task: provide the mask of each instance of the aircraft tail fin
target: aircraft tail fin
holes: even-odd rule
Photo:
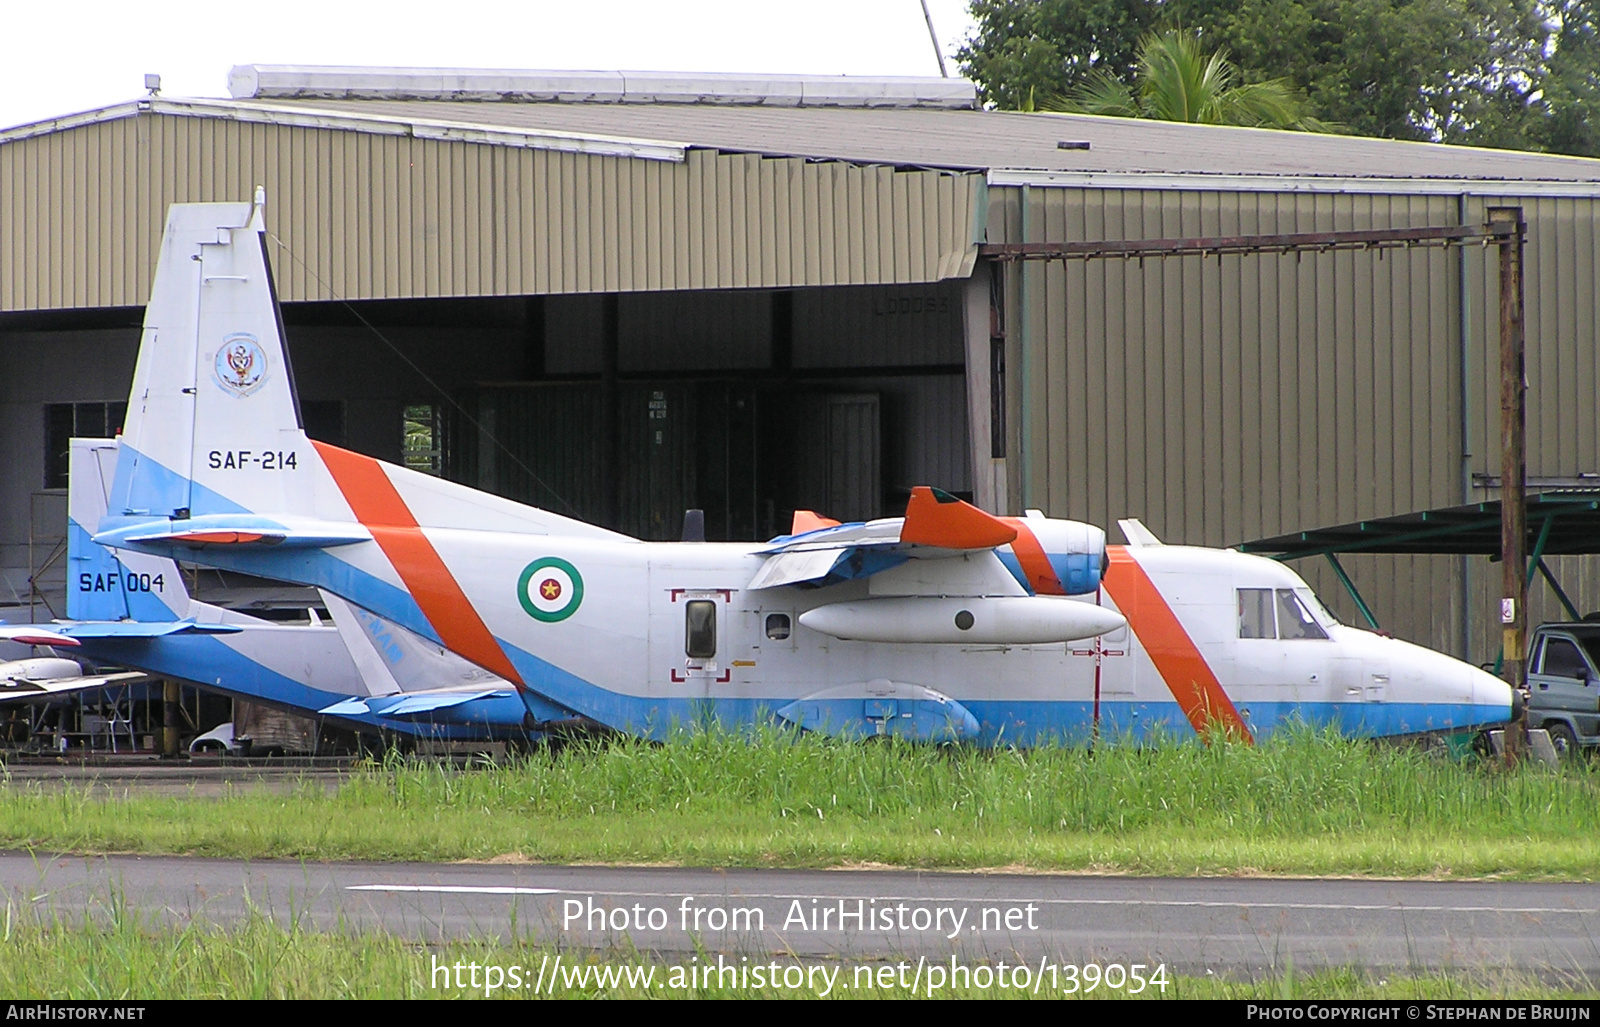
[[[171,559],[128,551],[119,553],[93,541],[92,537],[107,509],[108,496],[117,459],[118,441],[102,439],[71,439],[69,457],[67,619],[105,621],[130,619],[140,621],[177,621],[189,614],[190,598],[179,568]]]
[[[176,204],[170,207],[141,343],[104,531],[112,541],[221,547],[318,548],[366,541],[365,527],[474,528],[597,535],[613,533],[309,439],[303,429],[267,248],[263,190],[257,189],[255,203]]]

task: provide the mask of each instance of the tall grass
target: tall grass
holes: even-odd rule
[[[83,851],[191,852],[252,857],[460,859],[518,855],[527,859],[738,865],[845,865],[868,862],[935,867],[1014,867],[1172,873],[1215,872],[1343,873],[1594,877],[1600,869],[1600,774],[1587,765],[1548,769],[1452,762],[1414,751],[1307,732],[1278,735],[1259,748],[1223,743],[1014,751],[849,742],[772,732],[753,739],[700,730],[661,745],[622,739],[585,744],[474,769],[396,760],[360,768],[333,794],[311,785],[286,795],[238,790],[221,799],[99,798],[82,789],[0,788],[0,845]]]

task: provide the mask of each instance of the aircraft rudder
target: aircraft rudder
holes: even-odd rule
[[[305,511],[310,487],[296,471],[311,455],[302,427],[266,245],[260,192],[256,204],[176,204],[170,209],[145,323],[109,511],[113,518],[182,518],[224,513]]]

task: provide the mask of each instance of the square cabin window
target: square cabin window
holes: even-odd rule
[[[1239,617],[1239,639],[1274,639],[1276,635],[1273,607],[1273,590],[1269,588],[1241,588],[1237,590]]]
[[[791,619],[788,614],[780,613],[768,614],[765,620],[765,631],[766,637],[772,640],[787,640],[791,633]]]

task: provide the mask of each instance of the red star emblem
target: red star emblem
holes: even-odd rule
[[[539,589],[541,596],[548,601],[554,601],[561,595],[562,589],[560,583],[553,578],[547,578],[540,584]]]

